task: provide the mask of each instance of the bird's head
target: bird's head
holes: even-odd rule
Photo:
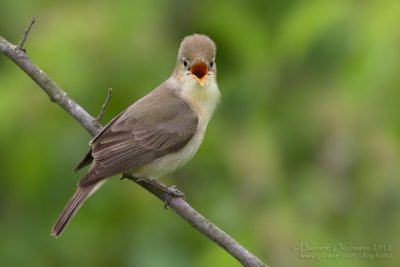
[[[180,46],[177,59],[177,62],[174,74],[178,80],[190,80],[197,81],[202,88],[209,78],[216,79],[216,64],[215,60],[216,52],[216,45],[208,36],[200,34],[194,34],[184,38]]]

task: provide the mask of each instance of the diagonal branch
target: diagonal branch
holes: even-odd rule
[[[15,46],[0,36],[0,52],[4,54],[30,76],[49,97],[51,101],[59,105],[79,123],[93,136],[97,134],[101,131],[102,127],[94,118],[72,99],[44,72],[29,59],[25,52],[23,46],[30,29],[34,22],[34,18],[26,30],[24,35],[19,45]],[[256,257],[222,230],[208,220],[194,209],[183,199],[179,197],[172,197],[169,202],[169,206],[179,215],[201,233],[220,246],[238,260],[242,265],[252,267],[264,267],[268,266]],[[150,185],[139,180],[137,183],[151,193],[164,201],[168,198],[167,194]],[[100,114],[100,120],[111,94],[109,90],[109,94]]]
[[[0,52],[5,55],[17,65],[38,84],[49,97],[51,101],[57,103],[86,129],[93,136],[101,131],[102,127],[93,123],[93,118],[79,105],[73,100],[67,96],[66,92],[59,87],[48,75],[32,62],[22,49],[10,43],[0,35]]]

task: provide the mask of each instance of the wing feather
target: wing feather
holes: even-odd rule
[[[87,174],[80,179],[79,185],[89,185],[94,183],[101,179],[141,167],[150,162],[169,153],[179,150],[186,144],[194,134],[197,128],[198,122],[198,117],[190,108],[188,104],[174,94],[173,90],[161,86],[131,106],[119,115],[108,124],[101,133],[94,138],[91,142],[94,163]]]

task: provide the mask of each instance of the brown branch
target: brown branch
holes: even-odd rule
[[[24,50],[10,43],[1,36],[0,37],[0,52],[5,55],[17,65],[35,81],[45,92],[49,97],[51,101],[57,103],[85,128],[93,136],[100,132],[102,127],[93,123],[93,119],[84,109],[68,96],[65,91],[60,88],[49,76],[37,66],[31,62],[31,61],[24,51]]]
[[[67,95],[50,77],[31,61],[24,51],[23,46],[27,36],[34,21],[33,19],[26,30],[24,35],[19,45],[15,46],[0,36],[0,52],[4,54],[32,78],[43,90],[49,96],[50,100],[58,104],[77,121],[93,136],[99,133],[102,129],[101,125],[80,106]],[[210,222],[203,216],[190,206],[183,198],[177,197],[172,197],[169,202],[169,206],[179,215],[193,226],[197,230],[224,249],[239,261],[242,265],[252,267],[268,266],[252,254],[227,234],[215,225]],[[168,198],[167,193],[139,180],[135,182],[140,185],[148,191],[164,201]],[[110,90],[107,99],[99,115],[100,119],[110,97]]]
[[[32,27],[35,22],[35,17],[33,17],[30,22],[28,26],[25,30],[24,34],[21,39],[21,40],[18,45],[18,48],[25,51],[23,47],[29,33]]]
[[[94,123],[100,125],[101,122],[105,112],[107,106],[112,97],[112,88],[109,88],[108,91],[107,97],[104,103],[101,108],[99,115],[94,119]]]

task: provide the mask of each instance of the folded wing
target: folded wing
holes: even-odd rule
[[[162,90],[162,88],[154,91],[137,102],[119,115],[108,124],[99,135],[94,138],[91,142],[92,148],[91,153],[94,163],[87,174],[79,180],[79,185],[86,186],[94,183],[101,179],[141,167],[146,164],[171,152],[179,151],[182,147],[186,145],[197,129],[198,119],[197,115],[191,110],[188,104],[174,94],[172,90]]]

